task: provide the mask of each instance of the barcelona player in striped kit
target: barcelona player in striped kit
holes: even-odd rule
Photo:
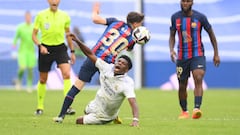
[[[202,83],[206,68],[206,60],[204,52],[204,47],[202,41],[201,33],[203,27],[209,35],[213,48],[214,52],[213,61],[215,66],[219,66],[220,62],[220,58],[218,52],[217,41],[214,33],[212,27],[208,21],[207,17],[203,14],[195,10],[192,10],[193,0],[180,0],[181,10],[173,14],[171,18],[170,36],[169,41],[170,53],[172,61],[176,62],[176,66],[177,74],[179,82],[179,89],[178,93],[180,106],[181,106],[182,112],[179,117],[179,119],[185,119],[189,117],[189,113],[187,107],[187,89],[188,77],[190,76],[190,72],[192,73],[194,80],[195,87],[194,90],[194,107],[192,115],[192,119],[199,119],[202,115],[200,108],[202,102],[203,90]],[[179,43],[178,41],[177,54],[174,50],[175,40],[175,36],[176,32],[178,33]]]
[[[125,49],[132,50],[135,43],[132,38],[131,34],[132,32],[132,28],[124,22],[123,21],[119,21],[115,18],[108,18],[107,20],[107,24],[109,24],[105,31],[98,41],[96,45],[93,49],[93,51],[97,57],[99,57],[108,63],[114,63],[116,57],[118,53]]]
[[[144,17],[144,15],[140,13],[136,12],[129,12],[127,16],[127,23],[116,19],[117,18],[103,18],[99,15],[100,11],[100,4],[98,3],[94,3],[92,14],[92,19],[94,23],[99,24],[106,25],[107,27],[95,46],[93,47],[93,51],[97,57],[101,58],[103,60],[108,63],[114,63],[117,56],[121,51],[126,50],[131,51],[133,48],[135,43],[132,38],[132,33],[133,29],[137,27],[142,25]],[[92,77],[98,70],[98,69],[95,65],[91,60],[87,58],[84,62],[82,66],[78,75],[78,78],[75,83],[70,90],[65,98],[63,103],[62,108],[58,116],[54,118],[54,121],[57,122],[61,123],[63,120],[65,116],[67,109],[71,105],[73,101],[75,96],[82,90],[86,82],[90,82]],[[119,122],[121,121],[116,121]]]

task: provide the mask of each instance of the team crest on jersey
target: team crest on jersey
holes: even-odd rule
[[[196,28],[197,25],[196,22],[192,22],[191,25],[192,28]]]
[[[49,23],[45,23],[44,26],[45,29],[48,30],[50,26],[50,24]]]

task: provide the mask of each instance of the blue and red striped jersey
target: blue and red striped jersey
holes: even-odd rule
[[[193,15],[188,17],[183,15],[182,11],[179,11],[173,14],[171,18],[171,25],[170,30],[176,30],[178,34],[179,41],[177,50],[178,54],[178,60],[187,59],[191,59],[189,58],[200,56],[204,56],[204,47],[202,41],[201,33],[203,28],[206,30],[210,29],[211,27],[210,23],[208,22],[207,17],[203,14],[197,11],[193,10]]]
[[[107,18],[107,27],[102,35],[99,39],[97,43],[93,48],[93,52],[94,52],[96,56],[102,59],[108,63],[114,63],[115,61],[115,59],[120,52],[125,49],[133,49],[133,47],[135,43],[132,38],[132,28],[126,23],[122,21],[120,21],[115,18]]]

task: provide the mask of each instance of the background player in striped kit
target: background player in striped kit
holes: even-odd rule
[[[114,63],[117,56],[122,50],[126,50],[131,51],[133,48],[135,43],[133,40],[131,35],[134,28],[141,26],[144,18],[144,15],[140,13],[134,12],[130,12],[127,16],[127,23],[123,21],[118,20],[115,18],[104,18],[99,15],[100,11],[100,4],[98,3],[94,3],[92,14],[92,19],[94,23],[99,24],[106,25],[107,27],[102,35],[99,39],[95,46],[93,47],[93,51],[97,57],[101,58],[102,59],[108,63]],[[83,88],[85,84],[85,82],[90,82],[92,77],[98,70],[98,69],[92,61],[88,58],[87,58],[83,64],[80,70],[78,77],[79,77],[68,93],[64,100],[64,102],[60,113],[58,117],[54,118],[54,121],[58,122],[62,122],[63,119],[67,110],[72,103],[74,99],[74,98]]]
[[[181,7],[181,11],[174,13],[171,18],[171,22],[169,43],[170,53],[172,61],[176,62],[177,70],[177,74],[179,82],[179,101],[182,111],[178,119],[185,119],[189,117],[189,113],[187,107],[187,87],[188,79],[191,71],[193,76],[195,85],[194,92],[194,107],[192,117],[194,119],[199,119],[202,115],[200,108],[202,102],[203,90],[202,83],[206,68],[206,60],[204,52],[204,47],[202,42],[201,35],[202,28],[204,28],[208,34],[210,38],[214,51],[213,61],[215,66],[219,66],[220,60],[218,52],[217,41],[215,35],[211,26],[206,16],[196,10],[192,10],[193,0],[181,0],[180,3]],[[179,39],[178,48],[178,57],[174,51],[175,39],[175,35],[177,30]],[[177,61],[176,58],[177,57]]]

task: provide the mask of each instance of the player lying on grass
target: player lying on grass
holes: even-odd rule
[[[103,33],[100,37],[97,42],[92,49],[92,50],[96,56],[102,59],[108,63],[114,63],[116,58],[118,57],[118,54],[124,50],[129,51],[133,50],[135,43],[132,36],[132,31],[137,27],[141,26],[143,22],[144,16],[143,14],[136,12],[129,12],[126,18],[126,22],[122,21],[119,20],[113,17],[103,18],[105,17],[100,16],[100,3],[97,2],[93,4],[92,19],[92,21],[97,24],[100,24],[106,26],[106,28]],[[83,63],[79,71],[78,76],[74,84],[70,89],[65,97],[60,111],[58,115],[58,117],[64,117],[68,111],[68,110],[74,101],[75,100],[75,96],[79,94],[83,89],[85,85],[85,83],[91,82],[91,80],[94,75],[94,74],[98,72],[98,69],[92,61],[88,58],[83,62]],[[116,122],[121,123],[118,118],[117,120],[116,118]]]
[[[131,107],[133,116],[133,120],[130,126],[138,126],[139,122],[138,117],[139,119],[138,105],[137,107],[136,96],[134,90],[134,83],[133,79],[128,76],[127,73],[132,67],[132,63],[130,58],[125,55],[120,56],[117,61],[113,64],[109,64],[101,59],[96,57],[94,53],[82,42],[73,34],[69,34],[66,36],[71,36],[72,40],[76,42],[85,55],[94,63],[99,70],[100,74],[100,88],[97,92],[96,97],[86,106],[85,111],[85,115],[80,117],[76,119],[76,124],[105,124],[110,122],[116,119],[121,105],[126,97],[128,100]],[[56,117],[53,121],[61,123],[64,119],[61,117]]]

